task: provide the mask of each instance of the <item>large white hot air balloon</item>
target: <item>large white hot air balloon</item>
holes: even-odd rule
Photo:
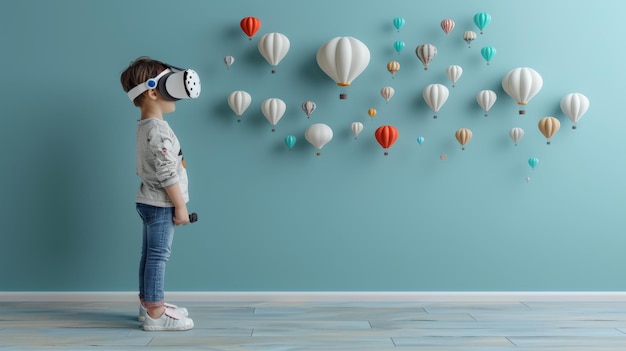
[[[437,114],[448,98],[449,92],[448,88],[441,84],[430,84],[423,89],[423,97],[425,101],[429,106],[435,113],[434,118],[437,118]]]
[[[286,110],[286,105],[284,101],[278,98],[270,98],[263,101],[261,108],[264,115],[271,125],[275,126],[283,116]],[[276,131],[273,127],[272,132]]]
[[[237,116],[241,116],[246,111],[249,106],[251,102],[251,96],[248,92],[244,91],[233,91],[228,97],[228,103],[230,107],[235,113]],[[237,119],[239,123],[242,119]]]
[[[484,116],[487,117],[488,115],[487,113],[495,103],[497,99],[497,95],[494,91],[490,90],[482,90],[477,94],[476,98],[477,102],[485,112]]]
[[[359,76],[364,71],[368,65],[370,60],[370,52],[366,45],[357,39],[352,37],[335,37],[324,44],[318,49],[316,57],[319,67],[340,86],[345,87],[350,86],[353,80]],[[341,99],[347,99],[347,94],[343,93],[339,95]]]
[[[542,77],[533,69],[526,67],[514,68],[506,74],[502,81],[502,86],[505,92],[515,100],[520,105],[525,105],[541,90],[543,83]],[[519,114],[526,114],[524,109],[519,110]]]
[[[319,150],[331,140],[333,136],[333,131],[327,124],[318,123],[310,126],[306,129],[305,134],[305,139],[315,147]],[[321,152],[318,152],[317,155],[320,156]]]
[[[572,129],[576,129],[576,124],[580,119],[587,111],[589,107],[589,102],[588,98],[584,95],[579,93],[571,93],[564,96],[561,101],[560,106],[562,110],[569,118],[573,123]]]
[[[260,38],[258,44],[258,49],[262,56],[266,59],[268,63],[273,66],[277,66],[286,55],[288,53],[290,46],[290,42],[288,38],[284,35],[280,33],[267,33]],[[272,69],[272,73],[275,73],[275,69]]]

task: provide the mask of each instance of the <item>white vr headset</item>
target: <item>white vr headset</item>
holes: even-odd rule
[[[131,101],[132,101],[147,90],[158,89],[165,100],[174,101],[191,98],[192,99],[199,97],[201,90],[200,78],[194,70],[190,69],[182,69],[172,66],[167,66],[169,67],[153,78],[148,79],[147,81],[136,86],[126,93]],[[173,69],[179,71],[174,73]]]

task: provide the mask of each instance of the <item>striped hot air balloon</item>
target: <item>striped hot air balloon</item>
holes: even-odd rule
[[[437,49],[434,45],[430,44],[420,44],[416,49],[416,54],[419,59],[423,64],[424,66],[424,70],[427,70],[430,63],[436,55],[437,53]]]

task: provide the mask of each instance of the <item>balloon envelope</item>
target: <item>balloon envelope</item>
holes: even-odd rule
[[[488,115],[487,113],[495,103],[497,99],[497,96],[495,92],[491,90],[482,90],[477,94],[476,98],[477,102],[485,112],[485,117],[489,116]]]
[[[360,133],[361,133],[364,127],[364,125],[360,122],[353,122],[350,127],[353,134],[355,138],[356,139]]]
[[[405,19],[401,17],[397,17],[393,19],[393,24],[395,28],[399,31],[405,23]]]
[[[405,42],[403,41],[395,41],[394,44],[394,49],[395,49],[397,53],[399,53],[403,50],[405,46]]]
[[[537,158],[533,157],[532,157],[528,159],[528,163],[531,167],[533,170],[536,167],[539,161]]]
[[[437,49],[434,45],[430,44],[420,44],[416,49],[416,54],[419,59],[423,64],[424,66],[424,70],[427,70],[430,63],[433,60],[437,53]]]
[[[333,131],[327,124],[318,123],[310,126],[306,129],[305,134],[305,139],[315,147],[318,149],[320,149],[325,145],[332,139],[333,135]]]
[[[477,36],[475,32],[473,31],[465,31],[463,35],[463,39],[465,40],[468,45],[468,47],[472,47],[471,46],[472,41],[476,39]]]
[[[286,110],[286,105],[283,100],[276,98],[270,98],[263,101],[261,108],[263,113],[266,118],[272,125],[276,125],[283,116]]]
[[[574,124],[572,128],[576,130],[576,124],[580,119],[587,111],[589,107],[589,102],[588,98],[584,95],[579,93],[571,93],[564,96],[561,101],[560,104],[561,109],[568,117]]]
[[[542,134],[548,139],[547,144],[550,144],[550,138],[559,130],[560,126],[560,122],[557,118],[550,116],[541,118],[538,124],[538,127]]]
[[[289,149],[292,149],[294,146],[297,140],[297,138],[296,137],[292,135],[289,135],[285,137],[285,143]]]
[[[423,93],[423,97],[425,101],[429,106],[435,113],[434,118],[437,118],[437,113],[447,100],[449,95],[449,91],[444,85],[440,84],[430,84],[424,88]]]
[[[492,46],[486,46],[481,49],[481,55],[487,62],[488,65],[489,63],[495,55],[496,53],[496,49]]]
[[[522,128],[518,127],[515,127],[510,130],[509,135],[515,144],[516,146],[518,143],[524,135],[524,131]]]
[[[395,94],[395,90],[391,87],[390,86],[386,86],[381,89],[381,96],[387,101],[389,101],[393,96]]]
[[[304,111],[308,118],[315,110],[316,108],[316,103],[312,101],[304,101],[301,106],[303,111]]]
[[[228,103],[230,107],[235,113],[236,115],[241,116],[246,111],[249,106],[251,102],[251,96],[248,92],[244,91],[235,91],[228,95]]]
[[[359,76],[364,71],[368,65],[370,60],[370,52],[366,45],[357,39],[352,37],[337,37],[330,40],[324,44],[318,49],[316,57],[319,67],[340,86],[350,86],[353,80]]]
[[[396,61],[389,61],[387,64],[387,69],[392,75],[393,76],[400,68],[400,63]]]
[[[463,72],[463,70],[461,66],[455,65],[451,65],[446,69],[446,73],[448,77],[453,84],[453,88],[454,87],[456,83],[461,76]]]
[[[230,68],[235,61],[235,58],[232,56],[225,56],[223,60],[228,69],[229,68]]]
[[[424,137],[420,136],[418,138],[417,136],[417,141],[419,145],[422,145],[425,140]]]
[[[397,139],[399,134],[397,129],[393,126],[389,125],[385,125],[378,128],[375,132],[375,137],[378,143],[385,149],[389,148],[394,144]]]
[[[526,67],[514,68],[506,74],[502,81],[502,86],[505,92],[515,100],[520,105],[525,105],[541,90],[543,83],[543,79],[536,71],[531,68]],[[525,110],[520,110],[519,113],[524,114]]]
[[[455,26],[455,22],[451,19],[448,18],[441,21],[440,25],[445,34],[447,35],[452,31]]]
[[[469,129],[465,128],[461,128],[455,132],[455,136],[457,140],[462,146],[462,150],[464,150],[464,146],[472,139],[472,131]]]
[[[250,16],[251,17],[247,17],[243,18],[240,22],[240,26],[242,30],[249,38],[251,40],[254,35],[259,29],[261,26],[261,22],[258,18]]]
[[[277,66],[280,62],[287,54],[289,50],[290,46],[290,42],[288,38],[284,35],[280,33],[267,33],[260,38],[258,44],[258,49],[261,54],[271,66]]]
[[[480,12],[476,14],[475,14],[473,18],[474,22],[479,29],[480,29],[482,35],[485,27],[489,24],[491,20],[491,16],[488,13],[484,12]]]
[[[371,118],[372,117],[376,116],[377,112],[377,110],[373,108],[369,108],[371,109],[368,109],[368,114]]]

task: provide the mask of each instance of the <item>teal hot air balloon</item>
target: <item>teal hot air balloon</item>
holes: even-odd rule
[[[537,165],[539,161],[537,158],[533,157],[532,157],[528,159],[528,163],[533,171]]]
[[[485,27],[489,24],[491,20],[491,17],[488,13],[484,12],[480,12],[475,14],[473,18],[474,22],[476,25],[480,30],[480,34],[483,34],[483,31]]]
[[[425,139],[423,138],[425,137],[420,136],[418,137],[417,138],[417,143],[420,145],[422,145]]]
[[[393,45],[394,45],[394,48],[399,55],[402,50],[403,50],[405,46],[405,42],[403,41],[395,41]]]
[[[496,53],[496,49],[492,46],[486,46],[481,49],[481,53],[482,57],[486,60],[488,66],[493,57],[494,57]]]
[[[289,149],[290,150],[295,146],[296,140],[297,140],[295,136],[291,135],[289,135],[284,138],[285,143]]]
[[[405,19],[401,17],[397,17],[393,19],[393,24],[395,28],[399,31],[405,23]]]

